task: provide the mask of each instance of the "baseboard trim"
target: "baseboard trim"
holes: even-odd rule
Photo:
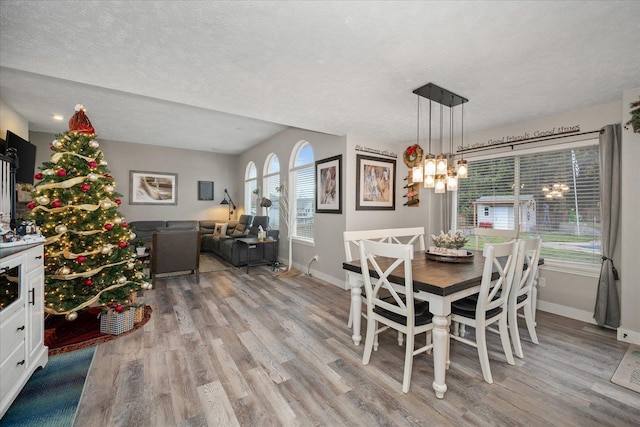
[[[640,333],[638,332],[625,329],[621,328],[617,328],[617,339],[620,341],[640,345]]]
[[[596,323],[593,317],[593,313],[561,305],[540,300],[537,300],[537,309],[543,311],[569,318],[582,321],[588,323],[592,324],[596,324]]]

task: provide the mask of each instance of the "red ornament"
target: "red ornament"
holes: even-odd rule
[[[59,169],[57,172],[57,174],[59,177],[63,177],[66,176],[67,172],[63,169]]]
[[[126,221],[122,221],[121,223],[121,227],[124,228],[126,228],[128,225]]]
[[[119,205],[122,203],[121,199],[116,199],[115,202],[118,206]]]
[[[97,162],[93,161],[89,161],[88,164],[89,167],[92,168],[96,168],[97,166]]]
[[[88,192],[90,189],[91,188],[89,184],[85,183],[81,185],[81,190],[84,192]]]
[[[76,261],[80,264],[84,263],[86,261],[86,257],[81,255],[76,258]]]
[[[51,202],[51,206],[54,208],[57,208],[62,206],[62,203],[58,200],[53,200],[55,201]]]
[[[122,312],[123,308],[124,307],[120,304],[119,304],[115,306],[115,311],[119,313]]]
[[[102,176],[109,179],[112,179],[112,176],[110,174],[106,173]]]
[[[27,204],[27,208],[30,210],[33,210],[36,206],[37,205],[33,202],[31,202]]]
[[[123,241],[119,241],[121,242],[118,242],[118,246],[121,248],[125,248],[129,245],[128,242]]]
[[[93,281],[91,278],[87,278],[84,282],[85,286],[92,286],[94,282]]]
[[[36,173],[34,176],[34,178],[38,180],[42,180],[43,178],[43,174],[41,173]]]
[[[105,229],[107,230],[111,230],[113,228],[113,224],[110,223],[106,223],[104,226]]]

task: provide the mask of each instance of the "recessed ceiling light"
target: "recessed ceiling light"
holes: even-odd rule
[[[53,114],[50,116],[54,119],[52,120],[60,121],[64,120],[64,116],[59,114]]]

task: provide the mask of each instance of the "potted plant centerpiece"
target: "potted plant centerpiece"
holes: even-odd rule
[[[441,232],[439,236],[433,235],[431,237],[435,246],[429,246],[429,252],[442,255],[465,256],[467,255],[467,251],[462,249],[468,240],[467,236],[460,230],[454,231],[456,232],[450,230],[448,233]]]

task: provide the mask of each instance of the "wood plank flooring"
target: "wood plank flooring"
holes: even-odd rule
[[[346,326],[349,310],[349,293],[315,278],[305,276],[277,279],[268,267],[233,269],[201,274],[199,285],[192,276],[159,279],[156,288],[139,297],[154,309],[151,319],[141,330],[98,346],[74,426],[455,426],[628,426],[640,424],[640,395],[609,382],[628,345],[616,341],[614,333],[585,323],[542,312],[537,313],[539,345],[532,345],[522,324],[524,359],[516,359],[516,366],[507,365],[497,335],[489,334],[490,362],[495,384],[484,383],[475,349],[452,341],[451,366],[447,373],[448,391],[444,400],[437,399],[432,389],[432,356],[423,354],[415,358],[410,393],[401,393],[404,350],[393,331],[381,335],[379,351],[373,354],[370,365],[361,365],[362,345],[354,346]]]

